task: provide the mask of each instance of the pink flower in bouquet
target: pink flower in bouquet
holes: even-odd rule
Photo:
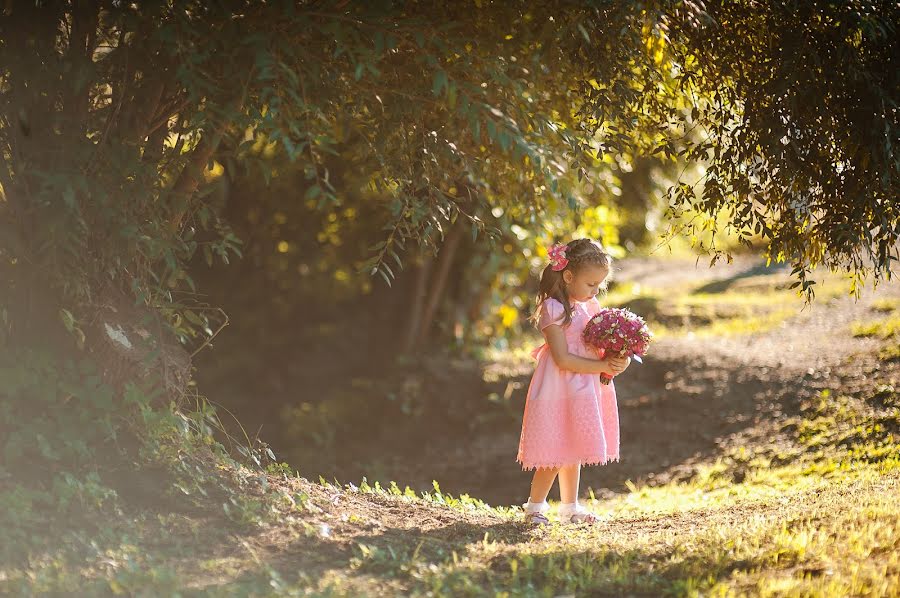
[[[641,364],[641,357],[646,354],[653,336],[643,319],[626,308],[604,308],[590,319],[584,329],[582,337],[585,344],[599,350],[604,350],[604,356],[617,355],[621,357],[632,357]],[[608,384],[612,377],[604,373],[600,379],[601,383]]]

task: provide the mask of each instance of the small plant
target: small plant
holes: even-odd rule
[[[228,518],[235,523],[242,526],[255,526],[263,523],[265,515],[270,512],[271,508],[264,499],[245,496],[236,494],[229,497],[222,505],[223,510]]]

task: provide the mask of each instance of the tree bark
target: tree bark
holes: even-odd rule
[[[77,0],[73,3],[72,24],[68,50],[73,73],[68,79],[69,86],[65,112],[66,116],[63,120],[63,126],[70,136],[82,135],[85,128],[90,105],[90,82],[92,78],[90,70],[96,45],[100,5],[95,1]]]
[[[407,325],[403,346],[403,352],[408,354],[412,352],[416,345],[422,320],[423,307],[426,298],[428,278],[433,260],[432,255],[423,255],[418,258],[416,269],[416,275],[413,293],[411,303],[410,316]]]
[[[203,136],[193,152],[189,160],[171,189],[171,193],[177,201],[182,202],[182,206],[177,211],[170,222],[170,228],[172,232],[177,232],[180,228],[186,215],[190,212],[191,197],[198,187],[203,177],[203,171],[224,137],[226,124],[223,122],[209,134]]]
[[[465,221],[461,216],[451,227],[441,248],[428,299],[424,309],[418,336],[415,342],[416,347],[420,346],[428,339],[440,300],[446,285],[448,274],[464,231]]]
[[[195,148],[187,164],[178,177],[171,190],[175,200],[184,202],[181,209],[176,212],[170,223],[170,229],[173,233],[179,230],[185,217],[190,212],[191,197],[198,187],[203,176],[203,171],[221,143],[229,124],[229,118],[222,116],[220,122],[212,129],[204,134]],[[252,67],[245,80],[239,93],[225,105],[225,114],[240,110],[244,103],[249,83],[253,75]]]

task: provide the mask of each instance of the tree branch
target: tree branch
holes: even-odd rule
[[[90,71],[97,38],[97,30],[99,23],[99,3],[85,0],[75,0],[73,4],[71,33],[69,39],[68,60],[71,65],[73,76],[69,77],[70,86],[66,94],[65,118],[63,120],[64,129],[72,136],[80,135],[85,129],[90,105],[91,75]]]
[[[173,233],[179,230],[185,217],[190,211],[190,198],[197,189],[203,176],[203,170],[221,143],[229,122],[224,117],[221,122],[211,131],[204,133],[199,143],[194,149],[190,158],[171,189],[172,194],[176,200],[183,200],[183,205],[177,210],[170,223],[170,229]],[[255,70],[251,67],[240,93],[228,104],[225,114],[240,110],[245,100],[249,85]]]

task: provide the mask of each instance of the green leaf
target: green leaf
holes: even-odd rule
[[[577,23],[577,27],[586,41],[590,44],[590,37],[587,31],[581,23]]]
[[[441,70],[436,71],[433,78],[433,82],[432,91],[434,96],[439,96],[442,89],[447,86],[448,81],[446,72],[442,68]]]
[[[316,184],[312,184],[305,192],[304,197],[307,200],[314,199],[319,196],[322,191],[320,185]]]
[[[457,88],[455,82],[450,82],[448,86],[448,104],[451,109],[455,107],[457,95]]]
[[[511,143],[509,134],[505,131],[500,131],[498,136],[501,148],[505,151],[510,147]]]
[[[398,268],[403,269],[403,265],[399,257],[396,252],[392,249],[389,249],[388,251],[390,255],[394,258],[397,264]]]
[[[65,204],[72,209],[76,208],[75,194],[74,190],[71,186],[67,186],[63,192],[63,199]]]
[[[70,332],[72,332],[74,328],[75,319],[69,310],[63,308],[59,310],[60,317],[66,328]]]
[[[470,125],[472,130],[473,137],[476,142],[480,142],[480,119],[476,118],[470,121]]]

